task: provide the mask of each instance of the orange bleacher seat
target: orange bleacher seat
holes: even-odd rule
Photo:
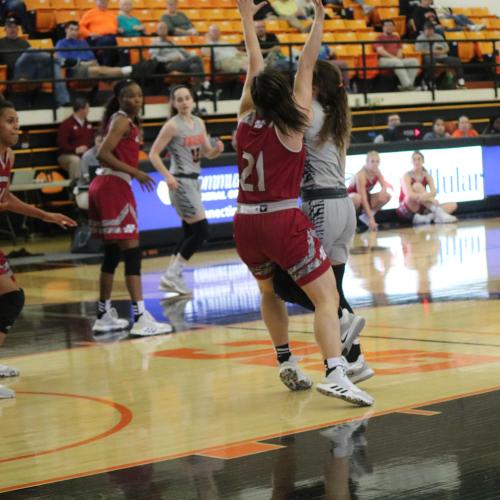
[[[153,11],[149,9],[138,9],[133,11],[133,15],[138,18],[141,22],[142,23],[146,22],[155,21],[158,19],[154,11]]]
[[[337,31],[341,30],[344,31],[347,29],[344,23],[344,20],[340,19],[334,19],[332,20],[326,20],[324,23],[324,28],[325,32],[330,31]]]
[[[381,21],[382,20],[389,19],[393,19],[399,16],[399,9],[395,7],[378,7],[376,10]]]
[[[50,4],[53,9],[57,11],[64,10],[75,10],[76,6],[74,0],[50,0]]]
[[[347,30],[354,31],[370,31],[373,29],[368,27],[367,28],[366,21],[364,20],[344,20],[344,24]]]
[[[223,8],[237,8],[237,1],[235,0],[217,0],[217,3],[218,7]]]
[[[340,42],[355,42],[357,43],[358,41],[356,33],[352,32],[344,32],[342,33],[334,33],[334,40]]]
[[[446,28],[451,29],[455,28],[456,24],[454,20],[455,19],[443,19],[445,18],[439,20],[442,26]]]
[[[135,49],[129,49],[128,47],[138,46],[142,46],[142,37],[117,37],[117,46],[123,49],[125,53],[128,53],[130,60],[131,65],[137,64],[140,60],[140,54],[141,50],[139,48]]]
[[[277,19],[273,20],[267,20],[265,21],[266,31],[274,33],[287,32],[292,30],[286,21],[287,20],[280,20]]]
[[[454,32],[446,32],[445,35],[447,41],[452,42],[457,44],[458,48],[458,56],[462,62],[469,62],[475,57],[475,52],[474,43],[462,41],[467,39],[464,31],[456,31]]]
[[[113,10],[118,10],[119,8],[119,0],[108,0],[108,6],[107,4],[108,9]],[[95,5],[94,6],[95,8]]]
[[[488,18],[492,18],[496,17],[495,15],[491,13],[487,7],[473,7],[472,9],[471,7],[472,16],[475,17]]]
[[[488,28],[494,30],[500,30],[500,18],[493,18],[488,20]]]
[[[188,2],[191,8],[204,8],[206,9],[217,8],[218,6],[217,0],[188,0]]]
[[[56,19],[55,14],[53,10],[48,10],[42,9],[44,10],[37,10],[35,16],[35,30],[40,33],[47,33],[53,31],[56,26]]]
[[[206,20],[205,11],[200,9],[186,9],[182,11],[189,19],[191,21]]]
[[[195,28],[198,33],[206,33],[208,30],[208,28],[211,23],[210,23],[206,21],[195,21],[192,23],[194,28]]]
[[[5,65],[0,65],[0,80],[2,80],[6,81],[7,79],[7,66]],[[6,83],[1,83],[0,86],[0,92],[4,94],[7,88],[7,87]]]
[[[150,8],[145,5],[145,0],[133,0],[133,7],[134,11],[137,9],[145,9]],[[112,0],[110,0],[111,3]],[[118,3],[119,5],[119,2]]]
[[[238,20],[241,18],[239,13],[237,9],[227,8],[225,8],[224,10],[223,8],[225,19],[230,20]]]
[[[75,2],[76,7],[80,10],[86,11],[95,8],[95,0],[74,0]]]
[[[155,22],[147,22],[143,23],[145,28],[145,34],[150,36],[155,34],[157,28],[158,22],[154,21]]]
[[[225,14],[225,9],[220,9],[216,8],[218,9],[204,9],[204,14],[203,19],[205,19],[209,21],[219,21],[228,20]]]
[[[165,11],[166,7],[166,2],[163,0],[144,0],[144,2],[145,8],[152,9],[160,9],[164,11]]]
[[[376,41],[377,39],[380,35],[380,33],[372,31],[368,32],[357,32],[356,35],[358,41]],[[375,52],[374,45],[372,44],[366,44],[365,47],[365,53],[368,54],[374,54]]]
[[[56,24],[61,25],[65,24],[70,21],[74,21],[78,22],[81,16],[80,11],[74,10],[63,10],[59,11],[56,11],[55,14]]]
[[[237,21],[224,21],[217,23],[220,29],[221,33],[242,33],[242,27],[241,22]]]
[[[239,45],[241,43],[243,39],[242,35],[238,34],[223,34],[225,35],[221,35],[221,41],[225,43],[231,44],[235,44]]]
[[[375,54],[366,54],[364,59],[362,55],[357,58],[356,66],[360,68],[364,66],[367,66],[366,72],[361,69],[358,69],[357,74],[360,79],[365,79],[370,80],[374,78],[379,74],[378,65],[378,56]]]
[[[479,58],[483,58],[483,56],[489,56],[493,55],[494,51],[494,43],[486,41],[481,41],[487,39],[485,33],[485,32],[480,31],[478,32],[465,32],[466,38],[470,40],[477,40],[474,42],[475,50],[475,55]]]
[[[486,40],[500,40],[500,30],[486,30],[488,31],[483,31]]]
[[[27,0],[25,1],[26,9],[29,11],[35,11],[43,9],[48,10],[52,9],[51,8],[50,1],[48,0]]]

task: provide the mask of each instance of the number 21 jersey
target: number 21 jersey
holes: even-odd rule
[[[304,144],[299,151],[291,151],[281,143],[274,125],[255,115],[255,113],[251,113],[240,121],[236,132],[237,154],[237,161],[240,180],[238,203],[255,204],[298,198],[304,169],[305,153]]]

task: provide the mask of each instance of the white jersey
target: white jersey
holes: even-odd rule
[[[340,152],[332,140],[328,140],[321,144],[318,143],[319,133],[324,122],[325,114],[322,107],[315,99],[312,103],[313,118],[310,127],[306,129],[304,137],[306,148],[306,157],[304,173],[302,183],[302,189],[345,188],[345,154]]]
[[[176,115],[173,119],[177,128],[177,134],[173,137],[168,146],[171,156],[171,166],[170,170],[173,175],[199,175],[201,166],[202,149],[205,139],[205,134],[202,120],[195,116],[192,117],[193,121],[193,128],[189,127],[185,120],[182,119],[180,115]]]

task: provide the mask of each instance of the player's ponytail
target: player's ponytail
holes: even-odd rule
[[[322,107],[325,114],[324,122],[319,133],[318,141],[320,145],[328,140],[332,141],[342,154],[347,150],[352,126],[352,120],[348,102],[347,93],[343,84],[342,75],[339,69],[335,66],[325,61],[318,61],[315,67],[313,79],[313,84],[317,90],[317,95],[316,99]]]

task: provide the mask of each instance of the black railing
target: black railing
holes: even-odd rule
[[[361,83],[361,88],[359,94],[363,96],[365,105],[369,103],[369,72],[384,70],[393,70],[394,68],[385,67],[381,68],[378,64],[378,58],[373,58],[376,64],[370,64],[368,58],[371,54],[376,55],[375,50],[368,54],[367,47],[381,44],[380,41],[337,41],[325,43],[329,48],[340,46],[361,46],[361,53],[346,58],[357,62],[353,65],[348,63],[346,70],[350,72],[355,72]],[[228,72],[216,71],[216,49],[226,47],[233,47],[242,48],[241,44],[228,44],[208,45],[204,44],[174,45],[172,49],[196,50],[205,48],[210,50],[209,64],[211,72],[178,74],[174,76],[183,76],[187,78],[208,78],[211,83],[211,100],[216,112],[218,105],[217,91],[219,86],[218,77],[240,77],[245,75],[245,71],[237,72]],[[85,78],[65,77],[57,78],[55,74],[55,64],[58,59],[55,53],[74,52],[80,50],[72,48],[48,48],[36,49],[28,49],[36,53],[45,53],[50,54],[51,75],[43,78],[16,80],[0,80],[0,84],[7,85],[7,95],[9,91],[9,87],[13,84],[39,85],[45,83],[55,84],[61,82],[117,81],[124,77],[91,77]],[[445,40],[448,45],[455,45],[455,43],[492,43],[492,49],[490,57],[485,61],[465,62],[467,68],[480,68],[486,70],[492,84],[497,99],[500,69],[500,64],[497,60],[498,51],[495,47],[500,40],[468,39],[463,41]],[[166,45],[149,45],[98,47],[98,51],[115,51],[119,54],[126,54],[132,51],[138,51],[139,61],[144,61],[151,58],[144,55],[149,49],[156,48],[165,49]],[[295,60],[294,47],[304,46],[303,43],[288,42],[278,44],[289,63],[289,73],[292,77]],[[423,64],[415,66],[422,71],[428,70],[434,76],[436,68],[453,70],[454,66],[443,64],[435,59],[431,49],[429,65]],[[139,84],[145,84],[152,78],[160,80],[171,75],[170,71],[146,75],[134,75]],[[432,101],[436,101],[436,90],[433,77],[429,89]],[[56,118],[57,105],[55,98],[52,107],[54,119]],[[1,53],[24,53],[26,50],[8,50]],[[415,40],[400,40],[404,44],[415,44]],[[431,46],[442,41],[424,41]],[[407,55],[414,56],[417,52]],[[97,51],[90,46],[91,51]]]

